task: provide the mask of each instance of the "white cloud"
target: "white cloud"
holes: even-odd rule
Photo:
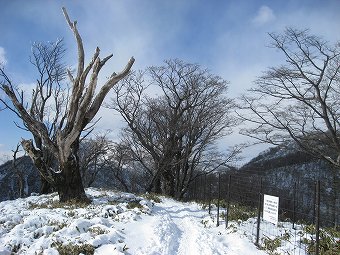
[[[6,151],[6,146],[4,144],[0,144],[0,164],[2,164],[6,162],[11,159],[11,151],[7,150]]]
[[[260,7],[257,14],[253,19],[252,22],[257,25],[263,25],[271,21],[275,20],[275,15],[272,9],[267,6],[264,5]]]
[[[22,91],[25,99],[30,99],[32,97],[32,93],[33,89],[36,89],[36,84],[34,83],[20,83],[18,86],[19,91]]]
[[[0,47],[0,65],[6,65],[7,61],[5,55],[5,49],[2,47]]]

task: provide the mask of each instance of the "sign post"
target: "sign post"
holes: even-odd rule
[[[279,201],[279,197],[272,196],[264,194],[263,203],[263,219],[276,225],[277,225],[278,221],[278,215]]]

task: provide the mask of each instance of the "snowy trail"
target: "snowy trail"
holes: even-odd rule
[[[134,247],[128,250],[129,254],[140,255],[172,255],[176,254],[181,255],[212,255],[227,254],[231,255],[250,254],[254,254],[254,245],[250,243],[248,239],[237,236],[232,233],[226,235],[226,231],[223,226],[208,228],[205,227],[201,220],[208,215],[196,204],[192,203],[183,203],[177,202],[171,199],[163,199],[163,203],[155,205],[153,216],[146,216],[140,221],[135,222],[128,228],[130,231],[125,233],[125,241],[128,247]],[[256,254],[266,254],[261,251],[256,251]]]
[[[243,232],[231,228],[227,230],[223,225],[217,227],[205,210],[195,203],[182,203],[169,198],[162,198],[162,202],[154,205],[148,200],[131,194],[105,190],[87,189],[87,193],[93,200],[92,204],[84,207],[77,205],[63,205],[55,202],[59,199],[56,193],[19,199],[0,203],[0,255],[9,255],[13,254],[28,255],[42,254],[47,255],[58,255],[58,249],[68,249],[68,254],[76,254],[73,249],[94,249],[94,255],[219,255],[223,254],[234,255],[265,255],[264,251],[258,250],[249,238]]]

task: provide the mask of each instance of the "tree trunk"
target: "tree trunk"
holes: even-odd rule
[[[160,175],[156,174],[153,178],[149,185],[146,189],[147,192],[153,192],[157,194],[162,194],[161,184]]]
[[[174,197],[175,195],[175,182],[173,172],[171,167],[167,167],[167,168],[163,170],[161,177],[162,177],[162,188],[163,194],[168,195],[166,196]]]
[[[19,145],[18,143],[16,150],[13,151],[13,154],[12,167],[16,174],[18,179],[18,196],[21,198],[25,197],[24,186],[24,176],[22,171],[18,168],[17,161],[17,154],[19,151]]]
[[[56,186],[59,197],[60,202],[72,201],[89,203],[90,199],[86,196],[85,192],[80,173],[80,170],[78,158],[75,156],[70,156],[66,162],[60,162],[60,174],[57,179],[57,186]]]
[[[24,198],[26,195],[24,191],[24,177],[22,172],[18,169],[15,161],[17,160],[15,159],[14,159],[12,164],[17,176],[18,180],[18,195],[20,198]]]
[[[160,176],[157,177],[159,178],[156,178],[154,183],[153,184],[154,192],[157,194],[162,194],[161,183]]]
[[[22,145],[25,150],[33,161],[36,167],[39,171],[42,177],[41,179],[46,181],[42,183],[42,189],[45,191],[51,186],[56,189],[59,195],[59,201],[64,202],[72,200],[75,201],[89,203],[90,199],[86,196],[80,173],[79,159],[77,155],[78,155],[79,145],[79,138],[72,144],[71,155],[65,160],[59,159],[59,168],[57,171],[52,169],[47,166],[43,160],[42,152],[34,148],[33,141],[31,140],[22,140]],[[44,183],[47,182],[48,184]]]
[[[48,181],[43,178],[45,177],[41,176],[40,175],[41,183],[40,190],[40,194],[48,194],[52,192],[52,187]]]

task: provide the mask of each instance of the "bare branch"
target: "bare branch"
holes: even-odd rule
[[[273,46],[282,52],[287,64],[279,67],[271,68],[255,82],[256,87],[250,90],[251,96],[245,96],[241,98],[239,117],[248,123],[248,127],[242,130],[243,134],[267,143],[279,144],[289,139],[293,140],[303,149],[314,156],[322,158],[339,167],[340,150],[339,121],[339,108],[334,106],[339,104],[339,62],[340,47],[336,46],[329,46],[327,42],[316,36],[310,35],[309,31],[301,31],[293,29],[287,29],[283,35],[270,34],[273,41]]]
[[[142,73],[131,73],[115,90],[114,108],[118,110],[127,123],[129,128],[125,130],[126,136],[130,136],[131,151],[142,151],[152,159],[152,164],[149,189],[157,186],[157,182],[161,182],[163,191],[168,195],[181,197],[190,179],[195,175],[199,168],[203,168],[204,160],[218,139],[230,133],[230,128],[237,124],[231,113],[234,106],[233,101],[226,96],[227,82],[217,76],[212,75],[206,70],[202,70],[196,65],[188,64],[178,60],[166,61],[165,66],[149,68],[145,75],[150,75],[144,79]],[[144,83],[151,78],[152,84],[157,86],[163,91],[162,95],[153,98],[143,95],[145,88],[149,86]]]
[[[78,86],[78,83],[83,72],[84,68],[84,50],[82,40],[80,35],[76,26],[77,22],[76,21],[72,22],[71,21],[68,15],[67,11],[65,7],[62,7],[62,10],[66,20],[70,28],[73,32],[77,42],[78,50],[78,63],[77,76],[75,80],[76,80],[74,84]],[[76,89],[78,88],[73,88]]]

